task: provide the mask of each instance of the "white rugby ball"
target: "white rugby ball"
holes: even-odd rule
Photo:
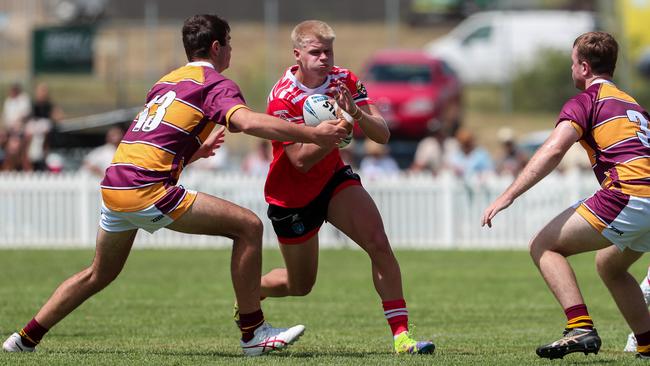
[[[315,126],[324,121],[337,119],[337,111],[340,111],[343,117],[347,122],[352,124],[354,121],[350,115],[339,107],[336,103],[327,96],[322,94],[312,94],[306,98],[303,107],[303,118],[307,126]]]

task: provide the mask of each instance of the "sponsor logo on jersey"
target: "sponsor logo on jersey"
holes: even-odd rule
[[[278,110],[273,112],[273,115],[279,118],[287,120],[291,117],[288,110],[284,109],[285,110]]]
[[[150,221],[152,222],[156,222],[162,219],[163,217],[164,219],[164,215],[159,215],[157,216]]]
[[[358,80],[356,84],[357,93],[359,94],[359,97],[365,97],[367,96],[367,92],[365,87],[361,81],[362,80]]]

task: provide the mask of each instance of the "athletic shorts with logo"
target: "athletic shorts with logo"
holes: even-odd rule
[[[115,201],[108,199],[110,194],[107,189],[102,189],[103,201],[102,199],[101,215],[99,224],[102,229],[109,232],[121,232],[140,228],[152,233],[162,228],[167,226],[177,219],[189,209],[196,198],[198,192],[186,189],[181,185],[175,186],[159,187],[158,190],[161,190],[162,197],[149,206],[132,211],[120,210],[115,207],[108,208],[107,202]],[[133,197],[120,197],[120,200],[124,199],[137,200],[137,196],[133,195]]]
[[[614,189],[600,189],[595,194],[573,206],[579,214],[589,222],[593,227],[622,251],[626,248],[639,252],[650,252],[650,197],[640,197],[628,195]]]
[[[361,183],[360,176],[353,172],[350,166],[345,166],[337,171],[327,183],[319,195],[305,206],[296,208],[286,208],[270,204],[267,213],[278,239],[281,244],[299,244],[309,239],[318,233],[319,229],[326,220],[329,202],[337,193],[347,187],[356,185],[360,187]]]

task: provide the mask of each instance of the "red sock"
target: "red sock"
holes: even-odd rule
[[[406,307],[405,299],[397,299],[382,302],[384,313],[394,337],[395,336],[405,331],[408,331],[408,311]]]
[[[19,333],[21,340],[26,346],[30,347],[34,347],[40,342],[43,337],[48,331],[48,329],[42,326],[33,318]]]
[[[239,325],[242,335],[242,341],[247,342],[251,340],[254,336],[254,331],[261,326],[264,322],[264,317],[263,313],[261,309],[260,309],[252,313],[244,314],[240,314],[240,321]]]
[[[593,329],[593,321],[588,312],[585,304],[579,304],[568,308],[564,310],[567,318],[567,329],[579,328],[588,329]]]

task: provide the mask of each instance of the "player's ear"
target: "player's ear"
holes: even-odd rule
[[[300,51],[296,48],[293,49],[294,58],[298,61],[300,57]]]
[[[212,42],[210,49],[210,53],[212,53],[217,54],[221,46],[218,40],[216,40]]]
[[[591,68],[590,64],[586,61],[581,61],[580,65],[581,67],[581,72],[586,76],[590,74],[591,74]]]

